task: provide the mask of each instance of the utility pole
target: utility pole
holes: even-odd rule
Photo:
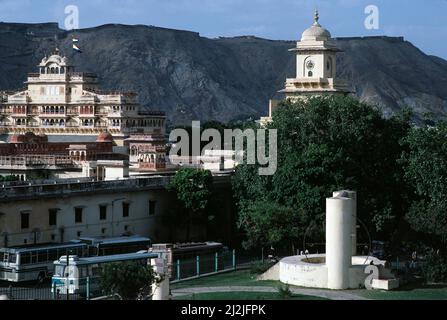
[[[67,250],[66,259],[66,291],[66,300],[69,300],[69,256],[70,252],[71,251]]]

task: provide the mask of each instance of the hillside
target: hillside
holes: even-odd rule
[[[12,90],[22,88],[28,72],[34,72],[43,55],[50,53],[57,45],[73,62],[79,71],[89,71],[97,73],[104,89],[134,90],[139,93],[141,104],[151,109],[165,110],[173,123],[182,123],[192,119],[225,121],[267,114],[268,100],[282,87],[286,76],[294,76],[295,64],[294,54],[287,51],[296,44],[291,41],[274,41],[251,37],[220,38],[212,39],[201,37],[198,33],[147,26],[108,25],[76,31],[83,54],[74,54],[71,49],[71,37],[73,33],[62,30],[55,23],[39,24],[24,24],[0,23],[0,90]],[[338,46],[345,51],[338,56],[338,76],[349,80],[362,100],[382,106],[385,115],[389,115],[405,106],[413,107],[419,120],[428,112],[439,118],[447,118],[447,60],[427,55],[410,43],[400,38],[378,37],[360,38],[337,38]]]

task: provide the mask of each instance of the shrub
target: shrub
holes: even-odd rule
[[[424,277],[427,282],[436,283],[440,283],[447,282],[447,257],[437,252],[433,251],[426,255],[426,260],[422,269]]]
[[[266,262],[268,261],[262,262],[263,261],[258,261],[251,264],[250,273],[252,274],[256,274],[256,275],[265,273],[267,271],[274,265],[272,262]]]
[[[287,299],[291,298],[293,294],[292,293],[288,284],[284,284],[286,285],[280,285],[278,288],[278,293],[282,300],[283,299]]]

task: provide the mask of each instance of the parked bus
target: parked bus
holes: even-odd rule
[[[194,276],[197,274],[197,257],[199,257],[200,271],[203,274],[212,272],[216,270],[216,256],[217,258],[217,267],[221,270],[225,268],[225,262],[231,254],[228,249],[222,243],[212,242],[202,242],[198,243],[163,244],[154,244],[150,250],[151,252],[163,254],[163,258],[167,260],[168,270],[171,279],[179,278],[179,274],[183,278]]]
[[[135,236],[128,237],[106,238],[82,238],[78,240],[73,240],[68,243],[62,244],[51,244],[33,245],[5,248],[0,248],[0,280],[4,280],[12,282],[35,281],[42,281],[52,275],[53,269],[53,262],[64,255],[75,255],[79,257],[99,256],[137,252],[141,250],[148,250],[151,244],[151,238]]]
[[[88,257],[68,256],[68,268],[67,265],[67,256],[63,256],[58,260],[54,262],[54,274],[52,278],[52,292],[57,292],[60,294],[74,294],[87,295],[87,278],[89,285],[88,289],[90,293],[98,292],[100,289],[100,278],[104,265],[112,263],[130,261],[141,261],[142,265],[149,263],[148,259],[158,258],[159,255],[155,253],[149,253],[146,251],[141,251],[137,253],[130,253],[115,255]]]
[[[84,256],[88,255],[88,245],[84,243],[78,243],[70,242],[62,244],[44,244],[40,245],[5,248],[0,248],[0,280],[15,282],[33,281],[37,280],[42,281],[46,278],[52,275],[53,269],[53,262],[61,256],[69,254],[75,254],[79,256]]]
[[[148,250],[151,245],[151,239],[146,237],[134,236],[130,236],[126,237],[106,238],[80,238],[79,241],[88,244],[89,248],[89,256],[102,256],[120,254],[137,252],[143,250]]]
[[[198,256],[214,256],[215,253],[221,253],[228,250],[222,243],[212,242],[204,242],[200,243],[193,243],[175,244],[172,249],[173,253],[173,260],[182,259],[180,260],[194,259]]]

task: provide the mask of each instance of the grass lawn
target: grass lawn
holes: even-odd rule
[[[376,300],[447,300],[447,285],[441,286],[435,286],[437,285],[429,286],[430,285],[422,286],[417,287],[408,286],[400,288],[401,289],[391,291],[375,290],[358,290],[351,292],[353,293],[366,298]]]
[[[224,286],[265,286],[278,287],[280,283],[277,281],[257,281],[256,279],[257,275],[251,275],[249,270],[240,270],[238,271],[230,272],[212,276],[190,280],[171,285],[171,289],[177,289],[191,287],[202,287],[207,286],[211,287]]]
[[[173,300],[285,300],[277,293],[255,292],[217,292],[213,293],[203,293],[191,295],[177,297]],[[326,299],[318,297],[302,295],[293,295],[286,300],[327,300]]]
[[[447,300],[447,285],[430,286],[419,283],[412,286],[406,286],[397,290],[389,291],[359,289],[361,290],[348,290],[347,292],[363,297],[374,300]],[[232,272],[186,281],[171,285],[171,289],[178,289],[192,287],[210,287],[233,286],[261,286],[277,288],[281,285],[279,281],[260,281],[256,280],[256,275],[252,275],[249,270],[240,270]],[[278,293],[265,293],[239,292],[237,293],[215,293],[197,294],[194,298],[198,300],[219,300],[234,299],[238,300],[251,299],[266,299],[279,299]],[[191,296],[185,296],[177,299],[191,299]],[[308,299],[320,299],[315,297],[304,296]],[[303,299],[303,298],[297,295],[297,299]]]

